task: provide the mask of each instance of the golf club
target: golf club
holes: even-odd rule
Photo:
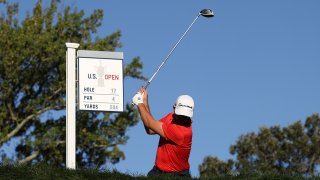
[[[160,65],[155,72],[147,82],[145,86],[146,90],[147,89],[151,82],[160,70],[162,67],[166,62],[175,49],[193,25],[199,17],[200,15],[204,17],[213,17],[214,15],[213,11],[209,9],[204,9],[199,12],[199,13],[187,29],[183,34],[178,41],[173,47],[169,53]]]
[[[200,15],[204,17],[213,17],[214,15],[213,11],[209,9],[204,9],[199,12],[199,13],[187,29],[183,34],[176,44],[173,47],[162,63],[160,65],[155,72],[148,81],[146,85],[145,86],[146,90],[147,88],[150,84],[153,79],[160,70],[162,67],[166,62],[175,49],[187,33],[195,22],[199,17]]]

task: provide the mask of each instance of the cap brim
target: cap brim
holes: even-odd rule
[[[180,115],[186,116],[191,118],[193,115],[193,111],[189,109],[191,108],[178,107],[180,108],[175,108],[175,114]]]

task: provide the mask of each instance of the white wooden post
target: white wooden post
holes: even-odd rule
[[[67,50],[66,55],[66,167],[72,169],[76,169],[76,89],[75,85],[76,77],[76,50],[79,46],[79,44],[75,43],[66,43]]]

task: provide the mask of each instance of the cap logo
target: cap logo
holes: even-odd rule
[[[192,109],[192,107],[187,105],[184,105],[180,103],[177,105],[181,107],[186,107]]]

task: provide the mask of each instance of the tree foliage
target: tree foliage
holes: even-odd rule
[[[287,127],[282,128],[278,126],[266,127],[261,127],[257,133],[253,132],[241,135],[235,144],[230,146],[230,153],[236,156],[235,160],[228,160],[228,163],[207,156],[199,167],[201,176],[212,175],[217,175],[224,174],[229,171],[233,171],[233,174],[237,174],[242,172],[261,173],[267,173],[265,172],[293,175],[315,175],[319,173],[320,161],[320,118],[318,114],[314,114],[307,118],[304,124],[300,121],[295,122]],[[225,165],[231,164],[231,161],[233,162],[233,167]],[[207,160],[211,158],[211,162]]]
[[[48,7],[43,7],[42,1],[38,0],[31,13],[27,13],[26,17],[20,22],[18,17],[19,3],[9,3],[5,1],[0,1],[0,6],[7,11],[0,16],[0,128],[0,148],[14,138],[20,141],[16,149],[15,159],[22,163],[28,163],[42,161],[59,166],[65,166],[65,122],[66,70],[66,51],[65,42],[78,42],[81,49],[108,51],[114,51],[122,46],[120,42],[121,32],[117,31],[105,37],[92,39],[102,22],[103,14],[102,9],[96,9],[93,13],[86,17],[83,10],[79,11],[66,6],[62,11],[58,11],[60,0],[52,0]],[[77,167],[91,166],[99,167],[108,162],[116,163],[125,157],[124,153],[119,149],[119,145],[125,144],[129,138],[126,134],[129,127],[134,126],[138,121],[138,113],[132,110],[127,102],[124,113],[77,112]],[[124,66],[124,77],[145,79],[141,71],[143,66],[138,56]],[[9,152],[4,152],[1,157],[10,159]]]
[[[210,156],[206,156],[208,157],[205,157],[202,164],[200,165],[199,166],[199,170],[201,177],[205,177],[207,178],[217,176],[231,176],[233,172],[232,173],[233,162],[232,160],[228,160],[227,162],[220,160],[216,157]]]

